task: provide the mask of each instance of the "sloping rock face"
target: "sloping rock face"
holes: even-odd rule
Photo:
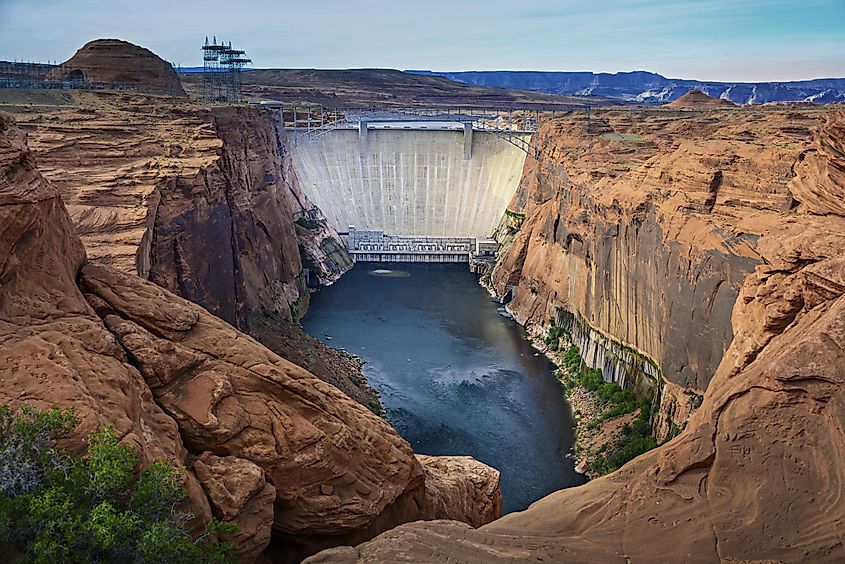
[[[272,542],[271,555],[290,562],[331,545],[360,542],[400,523],[422,518],[460,518],[479,525],[497,516],[498,472],[470,459],[456,464],[436,459],[419,464],[408,444],[386,423],[333,386],[279,356],[204,309],[148,281],[108,266],[88,263],[57,190],[38,173],[21,133],[0,113],[0,218],[4,227],[0,240],[0,400],[15,407],[25,402],[40,406],[74,406],[83,422],[66,446],[84,451],[84,437],[102,425],[111,424],[123,441],[138,448],[142,466],[161,458],[187,467],[186,482],[200,524],[212,515],[238,523],[240,531],[233,539],[241,559],[252,560]],[[472,512],[474,501],[483,502]]]
[[[527,162],[523,182],[509,209],[526,214],[521,230],[500,258],[491,278],[494,287],[501,296],[513,287],[514,298],[509,306],[522,324],[545,325],[562,310],[575,313],[598,332],[654,360],[660,376],[661,402],[658,434],[665,437],[673,424],[682,428],[693,407],[689,394],[703,394],[732,339],[731,312],[744,279],[762,261],[757,239],[797,204],[791,188],[794,167],[813,147],[811,129],[817,125],[818,113],[738,110],[674,113],[628,110],[572,115],[547,123],[540,133],[545,156]]]
[[[137,277],[91,264],[81,269],[80,284],[99,315],[129,355],[151,389],[157,404],[177,422],[189,451],[248,459],[262,468],[276,489],[273,528],[278,540],[306,552],[311,546],[332,545],[318,538],[324,534],[340,540],[365,528],[396,503],[405,504],[405,498],[424,495],[424,475],[409,446],[385,421],[359,406],[340,391],[278,356],[203,309]],[[384,528],[402,520],[400,515],[391,516]]]
[[[67,61],[52,72],[55,79],[80,81],[127,86],[144,92],[183,97],[187,96],[175,71],[171,65],[147,49],[119,39],[97,39],[86,44],[81,48]]]
[[[476,530],[455,522],[416,523],[403,526],[358,547],[327,550],[308,562],[505,562],[542,560],[568,562],[840,562],[845,560],[845,506],[842,502],[845,486],[845,342],[845,217],[834,209],[800,204],[790,213],[780,213],[778,222],[764,231],[757,247],[761,263],[745,280],[733,311],[734,339],[708,389],[702,406],[693,414],[685,431],[668,443],[637,458],[618,471],[580,487],[554,493],[529,507]],[[845,197],[845,185],[832,182],[827,172],[845,168],[845,139],[841,134],[845,113],[838,112],[817,129],[815,146],[809,150],[817,157],[797,164],[791,185],[839,199]]]
[[[186,103],[127,94],[90,93],[73,107],[40,107],[19,112],[18,121],[30,135],[30,143],[45,176],[59,187],[91,260],[130,273],[137,273],[200,305],[253,336],[278,353],[337,386],[365,406],[376,398],[353,359],[306,335],[297,322],[307,309],[308,295],[302,268],[307,266],[318,283],[331,283],[351,266],[351,260],[337,234],[322,222],[308,230],[294,222],[315,207],[302,195],[288,159],[279,154],[284,138],[272,114],[249,108],[205,108]]]

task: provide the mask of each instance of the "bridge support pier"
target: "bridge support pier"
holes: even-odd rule
[[[471,122],[464,122],[464,160],[471,160],[472,156],[472,147],[473,125]]]

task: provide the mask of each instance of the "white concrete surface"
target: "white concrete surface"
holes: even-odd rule
[[[320,135],[317,139],[291,143],[293,165],[303,191],[323,212],[337,231],[346,231],[351,224],[360,229],[381,229],[392,235],[419,235],[461,237],[489,236],[496,227],[520,180],[525,153],[492,133],[476,131],[472,136],[472,158],[464,159],[464,132],[460,123],[453,125],[448,122],[435,127],[389,128],[370,125],[365,144],[360,142],[358,130],[336,130]],[[287,131],[291,138],[303,133],[295,131]]]

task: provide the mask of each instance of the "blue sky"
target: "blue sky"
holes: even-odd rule
[[[649,70],[673,77],[738,81],[805,79],[819,77],[845,77],[845,0],[617,0],[543,0],[410,0],[243,0],[198,2],[179,0],[0,0],[0,59],[64,60],[86,41],[100,37],[119,37],[147,47],[176,64],[201,65],[199,47],[205,35],[216,34],[247,50],[258,66],[336,68],[369,67],[447,70],[581,70],[602,71]]]

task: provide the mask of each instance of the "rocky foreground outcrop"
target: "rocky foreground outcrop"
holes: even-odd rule
[[[68,60],[52,71],[50,77],[57,80],[80,81],[110,85],[124,88],[128,87],[143,92],[183,97],[187,96],[172,65],[147,49],[119,39],[97,39],[87,43],[82,47]]]
[[[686,430],[670,442],[634,460],[615,473],[582,486],[554,493],[522,512],[511,514],[477,530],[453,522],[407,524],[355,548],[338,548],[313,557],[309,562],[517,562],[542,560],[556,562],[837,562],[845,561],[845,472],[845,264],[845,215],[836,207],[845,197],[845,134],[845,112],[828,115],[815,130],[814,143],[805,149],[783,183],[769,183],[778,166],[755,185],[768,199],[783,189],[782,201],[789,202],[762,231],[755,249],[758,265],[744,280],[733,310],[733,339],[707,389],[702,406],[690,417]],[[747,174],[755,171],[742,152],[735,157]],[[684,240],[684,222],[671,231],[674,240]],[[641,255],[630,251],[625,257],[629,264],[640,262]],[[680,142],[677,150],[689,152],[698,144]],[[746,220],[749,209],[734,212],[735,221]],[[792,125],[783,124],[781,131],[796,132]],[[737,125],[745,132],[751,124],[749,120]],[[697,321],[703,328],[712,318]],[[664,170],[664,182],[674,176]],[[706,241],[710,230],[698,234]],[[695,192],[687,196],[695,206]],[[680,189],[673,197],[685,197]]]
[[[470,459],[416,458],[407,443],[386,423],[333,386],[283,358],[204,309],[148,281],[106,265],[89,263],[57,190],[39,174],[22,132],[0,113],[0,354],[0,404],[75,407],[82,424],[65,446],[81,452],[85,447],[82,438],[102,425],[111,424],[122,441],[137,448],[142,466],[161,458],[186,467],[185,480],[199,523],[213,515],[240,525],[234,540],[241,560],[252,561],[270,544],[269,553],[281,561],[293,561],[324,547],[360,542],[400,523],[423,518],[459,518],[478,525],[498,516],[498,472]]]
[[[181,101],[127,93],[82,93],[71,107],[15,108],[19,125],[29,133],[30,145],[46,178],[59,188],[91,261],[144,277],[197,304],[253,336],[279,354],[338,387],[365,406],[377,402],[356,361],[305,334],[297,322],[307,309],[309,297],[303,268],[309,269],[313,283],[330,284],[353,265],[340,239],[302,193],[288,159],[280,154],[285,141],[273,114],[252,108],[208,108]]]

